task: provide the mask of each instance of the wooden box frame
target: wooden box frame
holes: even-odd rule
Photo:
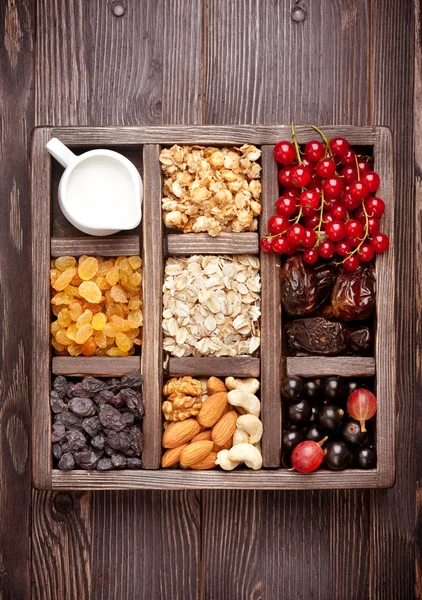
[[[273,147],[280,139],[290,139],[290,126],[238,126],[54,127],[40,127],[33,130],[31,175],[32,191],[33,330],[32,345],[32,469],[34,486],[43,489],[95,490],[100,489],[289,489],[368,488],[391,487],[395,479],[395,359],[394,318],[394,242],[393,237],[394,199],[391,132],[383,127],[328,126],[323,128],[327,136],[343,135],[355,146],[370,146],[374,159],[374,167],[381,177],[380,195],[387,203],[382,227],[392,242],[389,252],[376,258],[377,290],[375,351],[374,358],[345,357],[327,358],[284,358],[282,352],[280,289],[277,274],[278,256],[261,253],[262,305],[260,358],[244,357],[230,359],[204,358],[169,358],[167,374],[259,376],[261,381],[262,420],[264,425],[263,450],[264,469],[259,471],[243,470],[228,472],[217,470],[198,472],[160,468],[162,423],[161,411],[163,372],[161,323],[163,268],[165,256],[199,253],[259,253],[258,233],[225,234],[213,239],[206,234],[179,234],[163,235],[161,208],[161,171],[159,156],[160,146],[175,144],[236,145],[251,143],[262,148],[262,214],[260,218],[260,233],[266,233],[266,224],[278,195],[277,166],[273,158]],[[144,321],[142,357],[120,358],[51,357],[50,343],[49,262],[51,256],[90,253],[107,256],[138,253],[142,248],[144,275]],[[350,469],[339,472],[320,470],[310,474],[300,474],[280,467],[281,427],[280,377],[285,373],[311,377],[319,375],[376,375],[375,391],[378,401],[377,424],[377,468],[369,470]],[[140,369],[144,377],[145,416],[143,426],[145,445],[143,455],[144,470],[102,472],[77,470],[66,472],[53,469],[51,445],[51,416],[49,402],[51,370],[56,374],[79,375],[87,374],[117,376]],[[144,187],[142,234],[96,238],[86,236],[52,237],[52,160],[44,146],[51,137],[57,137],[71,148],[117,147],[121,151],[143,152],[142,172]],[[316,136],[309,126],[298,126],[296,130],[299,143],[303,143]]]

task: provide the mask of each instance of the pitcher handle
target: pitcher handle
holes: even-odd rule
[[[57,138],[52,138],[47,142],[46,147],[47,149],[54,158],[65,168],[66,168],[74,164],[78,157],[66,146]]]

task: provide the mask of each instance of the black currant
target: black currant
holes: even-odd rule
[[[361,448],[357,451],[355,456],[358,466],[362,469],[370,469],[376,467],[376,449],[368,447],[370,448]]]
[[[319,402],[322,398],[322,392],[320,380],[308,380],[304,382],[304,397],[311,402],[315,403]]]
[[[281,395],[286,401],[293,402],[297,400],[302,396],[303,390],[303,381],[299,377],[293,376],[283,378],[281,385]]]
[[[315,423],[318,422],[318,418],[319,412],[317,407],[313,406],[311,408],[311,415],[309,419],[310,424],[311,423]]]
[[[326,444],[324,451],[324,461],[327,467],[333,470],[341,470],[347,467],[351,463],[353,456],[351,451],[348,446],[344,442],[340,441],[331,441]]]
[[[366,440],[368,436],[367,432],[363,432],[360,425],[359,421],[352,419],[348,419],[344,424],[341,430],[342,436],[345,441],[353,445],[362,445]]]
[[[341,408],[332,404],[327,404],[320,407],[318,420],[322,428],[327,431],[331,431],[339,428],[343,420],[344,412]]]
[[[341,402],[345,400],[346,392],[344,384],[340,377],[334,376],[336,377],[330,377],[325,380],[323,384],[323,390],[324,398],[332,402]]]
[[[309,404],[306,400],[300,400],[289,405],[288,412],[291,422],[295,424],[305,424],[309,419],[311,415],[311,408]]]
[[[293,430],[289,429],[283,433],[283,446],[286,451],[292,452],[295,447],[302,441],[303,441],[303,437],[301,432],[297,430]]]
[[[321,429],[317,425],[313,425],[304,431],[304,439],[313,441],[318,442],[324,437],[324,434]]]

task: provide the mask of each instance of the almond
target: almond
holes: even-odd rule
[[[211,440],[211,429],[205,429],[205,430],[199,433],[193,438],[192,438],[191,442],[193,442],[205,440]]]
[[[175,448],[170,449],[165,452],[161,460],[161,465],[163,468],[167,468],[171,467],[175,465],[179,462],[180,455],[182,451],[188,444],[187,443],[182,445]]]
[[[189,441],[200,432],[200,426],[196,419],[190,418],[183,421],[172,423],[168,426],[163,435],[162,444],[164,448],[175,448]]]
[[[203,441],[194,442],[190,444],[182,450],[180,457],[180,462],[181,466],[185,468],[190,466],[204,459],[212,450],[213,442],[209,440],[201,440]]]
[[[212,395],[218,392],[227,392],[227,389],[223,381],[216,377],[213,376],[208,379],[206,389],[207,389],[207,393],[208,395]]]
[[[225,449],[230,450],[233,446],[233,437],[230,437],[224,445],[221,445],[221,446],[215,443],[214,442],[213,451],[218,452]]]
[[[235,411],[229,411],[224,414],[214,426],[212,430],[211,437],[215,444],[219,446],[224,446],[230,438],[231,439],[236,429],[236,424],[238,416]]]
[[[217,457],[217,453],[215,451],[211,451],[205,458],[190,466],[191,469],[200,470],[205,470],[214,468],[216,466],[215,462]]]
[[[212,427],[221,417],[228,403],[228,396],[226,392],[217,392],[207,398],[200,409],[197,419],[200,425],[207,427]]]

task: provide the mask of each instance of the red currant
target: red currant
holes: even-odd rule
[[[268,229],[272,235],[276,235],[284,232],[289,226],[289,219],[285,216],[277,214],[270,217],[268,221]]]
[[[362,237],[364,232],[362,224],[357,220],[353,219],[350,219],[345,225],[345,234],[349,237]]]
[[[350,185],[349,192],[349,196],[356,200],[360,201],[364,199],[368,196],[369,192],[369,187],[365,182],[361,181],[355,181]]]
[[[382,253],[386,251],[389,247],[389,240],[388,236],[382,233],[376,233],[378,234],[374,235],[370,243],[373,249],[376,253]]]
[[[369,192],[372,193],[376,192],[379,187],[380,183],[380,178],[378,174],[376,172],[372,171],[368,171],[361,177],[361,181],[366,183],[369,189]]]
[[[313,216],[318,209],[320,202],[320,198],[318,193],[314,190],[305,190],[300,196],[300,202],[302,209],[302,214],[305,216]]]
[[[288,196],[296,200],[298,200],[300,196],[300,190],[296,189],[298,188],[290,187],[286,187],[288,188],[284,188],[284,190],[282,194],[284,196]]]
[[[331,223],[335,220],[332,214],[328,212],[325,212],[324,211],[322,220],[324,228],[325,229],[327,225]]]
[[[302,225],[298,224],[294,224],[289,227],[287,231],[286,236],[290,244],[299,245],[304,241],[305,237],[305,229]]]
[[[365,223],[365,214],[361,204],[359,207],[360,208],[357,208],[353,214],[353,218],[359,220],[361,223],[362,221],[361,219],[363,219],[363,224]]]
[[[342,220],[346,219],[348,213],[345,207],[340,202],[336,201],[332,206],[331,211],[331,213],[336,220]]]
[[[344,185],[342,181],[339,177],[330,177],[323,182],[323,191],[327,198],[338,198],[344,191]]]
[[[317,241],[317,237],[316,232],[312,229],[306,228],[305,231],[305,236],[302,242],[302,246],[305,248],[311,248],[315,245]]]
[[[348,191],[344,196],[343,196],[341,201],[344,207],[348,210],[353,210],[358,207],[361,203],[360,199],[354,198],[352,197]]]
[[[361,176],[365,173],[371,170],[369,163],[362,158],[364,157],[358,156],[358,164],[359,172]]]
[[[345,240],[344,241],[352,248],[357,248],[360,244],[362,241],[362,239],[356,236],[352,237],[346,236]]]
[[[290,179],[292,184],[296,187],[303,188],[309,183],[311,175],[311,171],[308,167],[300,165],[295,165],[297,166],[292,167],[290,174]]]
[[[312,162],[316,162],[321,159],[325,156],[325,146],[321,141],[317,140],[311,140],[306,144],[305,149],[305,155],[308,160]]]
[[[355,271],[358,267],[360,262],[358,257],[355,253],[354,255],[352,255],[344,261],[343,266],[346,271]]]
[[[325,231],[329,239],[334,242],[340,242],[344,237],[346,232],[344,223],[335,220],[326,226]]]
[[[342,169],[341,174],[345,183],[349,185],[353,183],[353,182],[357,180],[357,170],[355,166],[346,166],[346,167]]]
[[[272,241],[270,238],[266,237],[265,237],[261,239],[260,243],[260,247],[263,252],[267,253],[271,253],[272,251]]]
[[[272,245],[272,250],[277,253],[287,253],[290,249],[290,245],[286,237],[280,237],[272,239],[272,242],[271,247]]]
[[[307,248],[303,253],[303,261],[309,264],[314,264],[318,259],[319,258],[318,251],[312,248]]]
[[[277,201],[275,206],[276,210],[279,215],[283,215],[287,217],[292,216],[296,211],[296,200],[290,196],[282,195]]]
[[[330,258],[334,255],[335,248],[334,244],[331,241],[327,240],[319,244],[318,249],[319,255],[323,258]]]
[[[295,160],[296,156],[296,150],[294,145],[289,141],[279,141],[274,148],[274,157],[276,161],[284,165],[289,164]]]
[[[308,189],[314,189],[320,193],[321,193],[322,189],[322,179],[316,172],[312,172],[311,178],[308,185]]]
[[[385,204],[383,200],[377,197],[370,197],[365,201],[365,206],[368,216],[380,218],[383,214],[385,210]]]
[[[330,139],[329,146],[332,152],[335,156],[341,156],[345,155],[348,151],[349,149],[349,145],[348,141],[344,138],[340,137]]]
[[[318,226],[319,222],[319,216],[317,215],[315,215],[310,217],[306,217],[303,219],[303,223],[306,228],[310,228],[312,229]]]
[[[349,148],[349,150],[344,155],[340,156],[340,161],[342,165],[347,166],[351,166],[356,164],[356,156],[355,151]]]
[[[346,256],[350,253],[351,249],[350,245],[345,241],[340,241],[342,242],[337,243],[335,249],[336,253],[340,255],[341,256]]]
[[[366,262],[371,261],[374,255],[374,251],[372,247],[368,244],[364,243],[360,247],[357,253],[359,257],[362,262]]]
[[[316,174],[324,178],[331,177],[335,175],[336,169],[336,164],[334,160],[330,158],[324,158],[317,163],[315,167]]]
[[[377,219],[373,217],[369,217],[368,220],[367,224],[368,228],[368,233],[369,235],[373,235],[378,233],[380,228],[380,221]],[[363,221],[364,225],[365,221]]]
[[[297,246],[295,245],[290,245],[290,247],[285,252],[286,255],[292,255],[296,253],[297,251]]]
[[[285,167],[279,171],[278,178],[279,183],[283,186],[288,187],[291,185],[291,180],[290,178],[292,169],[289,167]]]

